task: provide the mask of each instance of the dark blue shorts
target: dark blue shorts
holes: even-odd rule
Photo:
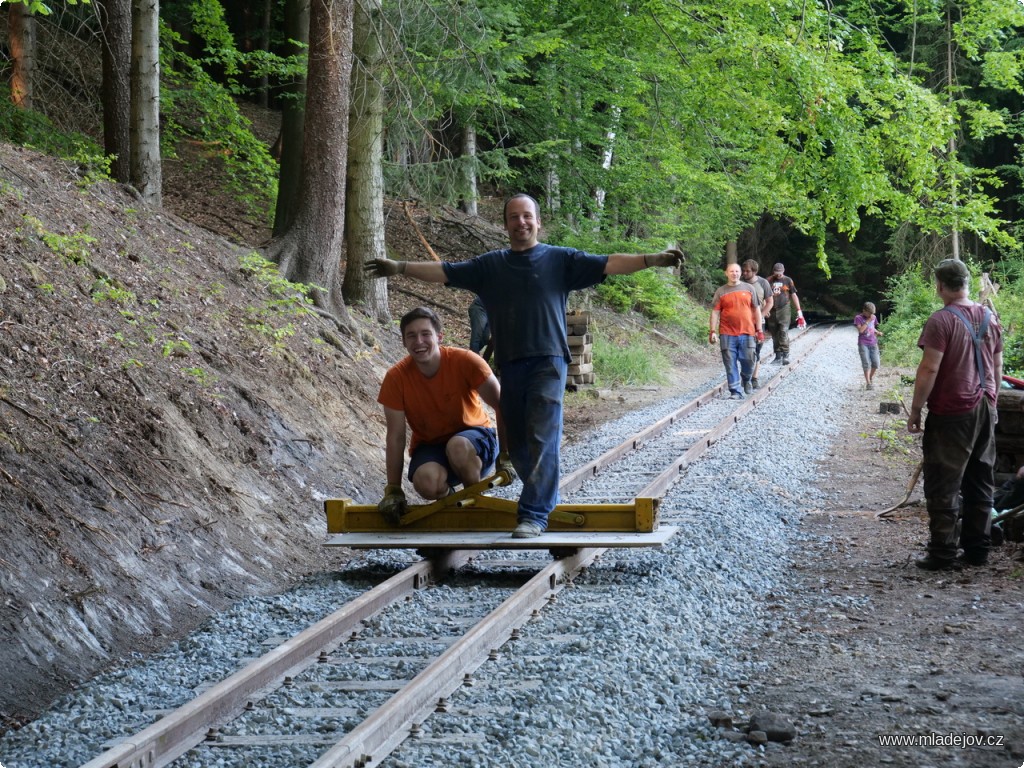
[[[487,476],[489,469],[494,465],[497,453],[497,440],[495,428],[471,427],[453,435],[466,438],[473,446],[482,463],[481,472],[481,477]],[[408,478],[411,480],[416,470],[425,463],[436,463],[440,464],[448,469],[448,485],[453,486],[462,484],[462,480],[449,468],[446,453],[447,441],[436,444],[421,444],[417,446],[412,455],[409,463]]]

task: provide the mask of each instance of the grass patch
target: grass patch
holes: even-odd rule
[[[599,334],[594,338],[593,351],[594,370],[599,384],[604,386],[625,385],[661,384],[667,381],[666,371],[670,368],[670,362],[664,354],[650,343],[638,336],[634,336],[624,341],[608,338]]]

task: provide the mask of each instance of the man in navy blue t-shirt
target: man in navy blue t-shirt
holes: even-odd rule
[[[546,529],[549,514],[559,502],[559,451],[562,433],[562,404],[570,355],[567,340],[566,315],[568,292],[601,283],[606,275],[629,274],[653,266],[676,267],[684,257],[678,249],[669,249],[657,254],[627,254],[595,255],[574,249],[549,245],[538,241],[540,227],[539,206],[531,196],[517,193],[505,202],[504,217],[511,248],[492,251],[462,262],[406,262],[375,258],[365,268],[374,277],[399,275],[471,290],[483,300],[491,329],[496,363],[501,373],[501,408],[506,426],[510,458],[524,485],[518,504],[516,538],[536,537]]]

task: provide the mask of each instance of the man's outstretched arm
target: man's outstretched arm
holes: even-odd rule
[[[608,256],[608,260],[604,271],[606,275],[629,274],[651,267],[675,267],[681,264],[685,257],[679,249],[671,248],[656,254],[612,254]]]
[[[447,282],[442,262],[421,262],[399,261],[387,259],[372,259],[364,265],[364,269],[370,278],[390,277],[400,275],[427,282],[440,283]]]

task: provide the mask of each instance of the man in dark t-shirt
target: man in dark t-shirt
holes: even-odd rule
[[[402,262],[376,258],[365,266],[372,277],[400,275],[474,291],[483,301],[491,328],[495,359],[501,373],[501,409],[506,427],[512,464],[523,482],[513,537],[526,538],[540,535],[546,528],[549,514],[558,503],[559,455],[562,431],[562,402],[570,357],[565,316],[569,291],[596,285],[608,275],[632,273],[652,266],[676,267],[684,257],[677,248],[654,254],[624,254],[598,255],[539,242],[540,219],[538,202],[526,194],[517,194],[506,200],[503,217],[511,248],[492,251],[462,262]]]
[[[772,289],[773,305],[767,317],[767,331],[772,334],[775,356],[773,364],[789,365],[789,338],[788,331],[791,321],[791,306],[797,310],[797,325],[801,329],[805,324],[794,282],[791,278],[784,274],[785,268],[781,262],[773,265],[772,273],[767,280]]]

